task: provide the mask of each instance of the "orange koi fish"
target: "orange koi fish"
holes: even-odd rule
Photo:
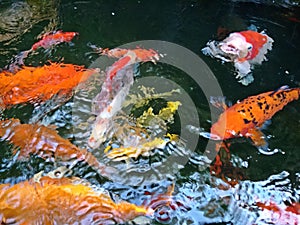
[[[237,103],[230,107],[226,107],[225,102],[223,105],[225,110],[220,116],[217,122],[212,125],[211,130],[211,138],[221,140],[225,140],[238,137],[246,137],[251,139],[256,146],[262,146],[266,144],[262,133],[259,129],[263,124],[267,120],[271,119],[274,114],[283,109],[284,106],[293,101],[298,99],[300,94],[300,88],[290,88],[287,86],[283,86],[275,91],[271,91],[257,95],[249,97]]]
[[[13,185],[7,184],[0,184],[0,220],[1,224],[14,224],[18,225],[25,224],[43,224],[47,225],[58,224],[99,224],[104,225],[125,223],[139,216],[144,216],[153,217],[154,210],[145,206],[140,206],[124,201],[114,202],[106,192],[102,191],[97,191],[92,188],[90,184],[77,178],[57,178],[43,177],[37,182],[30,180]]]
[[[139,48],[131,50],[125,49],[118,49],[106,50],[108,49],[102,50],[101,54],[111,57],[121,58],[106,70],[106,78],[100,93],[93,99],[93,105],[92,110],[95,115],[97,115],[96,121],[90,137],[88,141],[88,145],[92,148],[97,148],[103,142],[108,138],[112,130],[112,119],[122,107],[124,101],[129,92],[130,88],[134,81],[133,66],[136,63],[141,62],[154,61],[159,59],[158,53],[151,49],[148,50]]]
[[[60,63],[50,63],[50,65],[45,65],[41,67],[27,67],[23,66],[21,70],[14,74],[7,71],[0,72],[0,109],[4,109],[17,104],[28,103],[42,103],[57,95],[62,98],[66,98],[66,101],[70,97],[74,88],[79,84],[87,80],[92,75],[99,71],[95,69],[86,69],[82,66]]]
[[[97,160],[91,153],[84,149],[80,149],[74,145],[68,140],[61,137],[53,127],[47,127],[42,125],[34,124],[21,124],[18,119],[0,120],[0,135],[1,139],[9,142],[16,146],[15,147],[12,154],[16,154],[19,148],[18,159],[28,159],[31,154],[35,154],[48,161],[63,160],[61,161],[70,162],[74,163],[81,161],[85,162],[97,171],[103,176],[110,177],[110,175],[114,170],[113,168],[109,168],[104,165]]]
[[[259,33],[251,30],[236,32],[232,33],[226,38],[222,42],[214,41],[209,41],[206,47],[202,49],[203,54],[213,57],[218,58],[225,62],[233,62],[237,72],[238,73],[236,77],[242,85],[247,85],[253,81],[253,77],[251,73],[251,68],[256,64],[261,64],[266,58],[265,56],[268,51],[272,49],[273,39],[263,32]]]

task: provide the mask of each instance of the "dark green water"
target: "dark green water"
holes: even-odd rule
[[[190,50],[202,58],[214,73],[227,99],[233,102],[246,97],[278,88],[283,85],[294,87],[300,86],[300,9],[296,7],[283,7],[279,5],[224,1],[94,1],[0,1],[0,66],[3,67],[9,63],[10,59],[21,51],[28,49],[36,42],[37,36],[45,30],[61,29],[65,31],[75,31],[80,33],[71,45],[63,44],[55,48],[55,51],[49,52],[42,50],[26,59],[26,65],[41,65],[49,60],[56,61],[64,59],[64,62],[89,66],[98,57],[93,54],[90,58],[86,53],[92,50],[86,45],[90,43],[103,47],[113,48],[131,42],[145,40],[161,40],[178,44]],[[272,200],[279,203],[286,202],[299,202],[300,188],[300,101],[290,104],[274,116],[264,132],[270,136],[269,143],[271,149],[279,148],[284,152],[268,156],[261,154],[249,142],[237,143],[231,146],[232,161],[239,166],[247,164],[242,170],[247,180],[241,182],[239,187],[221,191],[217,185],[223,181],[211,177],[208,170],[201,171],[197,166],[203,152],[206,142],[204,138],[199,139],[198,148],[193,156],[197,160],[190,160],[175,175],[171,174],[176,181],[174,196],[177,201],[176,209],[168,209],[148,223],[155,224],[166,224],[252,224],[261,217],[250,211],[255,194],[264,201]],[[217,29],[221,26],[231,31],[245,30],[253,23],[259,30],[265,30],[274,40],[273,50],[267,54],[268,61],[254,68],[254,82],[246,87],[238,83],[233,76],[234,70],[232,64],[223,64],[216,60],[202,55],[201,50],[208,40],[216,38]],[[211,125],[206,121],[210,119],[209,106],[200,88],[183,72],[167,65],[146,63],[140,67],[140,76],[157,75],[173,80],[181,85],[190,95],[197,107],[201,124],[207,131]],[[163,192],[170,181],[164,180],[136,186],[132,185],[122,185],[106,181],[85,165],[79,165],[73,169],[75,175],[86,179],[95,184],[106,188],[123,199],[138,204],[142,203],[144,199],[142,194],[145,190],[153,192]],[[11,147],[4,142],[1,146],[0,157],[0,183],[14,183],[28,179],[41,170],[51,170],[55,166],[36,157],[32,157],[29,162],[12,162],[10,151]],[[69,138],[82,147],[87,147],[84,141],[76,142],[72,128],[71,112],[66,104],[48,117],[50,123],[57,125],[62,136]],[[27,123],[31,116],[32,106],[18,106],[4,112],[2,116],[7,118],[16,117]],[[257,224],[271,224],[261,219]],[[94,152],[100,158],[102,153]],[[271,175],[276,175],[274,179],[269,179]],[[241,200],[237,202],[236,195]]]

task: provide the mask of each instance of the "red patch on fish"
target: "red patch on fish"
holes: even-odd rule
[[[247,31],[237,32],[240,34],[246,39],[246,41],[252,45],[252,47],[251,51],[249,51],[247,55],[244,59],[247,60],[251,60],[255,58],[259,53],[259,52],[263,46],[267,43],[267,37],[266,35],[253,31],[249,30]],[[243,60],[242,58],[241,60]]]

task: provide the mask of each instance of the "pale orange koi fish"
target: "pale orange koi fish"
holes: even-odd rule
[[[15,146],[13,153],[15,154],[18,152],[18,160],[30,158],[30,154],[38,155],[39,156],[47,161],[53,161],[59,160],[63,161],[72,165],[77,162],[83,161],[96,170],[101,175],[109,178],[111,173],[116,171],[112,168],[107,167],[101,163],[88,151],[84,149],[80,149],[76,146],[72,144],[69,140],[62,138],[53,127],[47,127],[42,125],[34,124],[21,124],[18,119],[0,120],[0,135],[1,139],[9,142]]]
[[[136,205],[125,201],[115,202],[112,200],[108,193],[97,191],[92,188],[86,181],[82,182],[77,178],[59,178],[42,177],[37,183],[32,180],[19,183],[14,185],[4,184],[0,184],[0,221],[3,224],[15,224],[17,225],[30,224],[99,224],[104,225],[125,223],[139,216],[145,216],[152,217],[154,212],[152,208]]]
[[[172,197],[174,186],[168,189],[167,193],[151,195],[150,202],[145,202],[140,206],[121,200],[117,202],[113,201],[108,193],[104,190],[94,189],[92,185],[86,181],[75,177],[71,178],[61,177],[63,178],[54,178],[47,176],[43,176],[37,180],[32,179],[14,185],[8,184],[0,184],[0,221],[4,224],[14,224],[18,225],[29,224],[95,224],[103,225],[122,224],[132,220],[139,216],[145,216],[153,219],[155,211],[163,206],[167,206],[173,202]]]

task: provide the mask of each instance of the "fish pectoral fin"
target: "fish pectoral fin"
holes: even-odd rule
[[[258,129],[257,129],[254,128],[249,130],[246,136],[250,138],[255,146],[259,147],[266,146],[268,145],[266,139],[266,137],[263,132],[262,132]]]
[[[228,105],[230,105],[230,102],[227,106],[226,102],[226,97],[222,96],[211,96],[210,99],[210,103],[215,107],[223,112],[224,111],[228,108]]]

